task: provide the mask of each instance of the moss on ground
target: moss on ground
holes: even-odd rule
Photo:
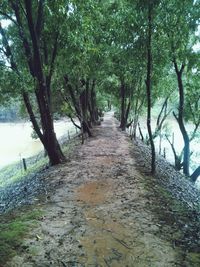
[[[15,213],[5,214],[7,215],[4,214],[0,216],[0,266],[4,266],[5,263],[14,256],[15,256],[17,251],[20,251],[21,248],[23,243],[23,239],[32,228],[37,224],[38,220],[42,216],[42,212],[39,210],[33,210],[28,212],[23,211]]]

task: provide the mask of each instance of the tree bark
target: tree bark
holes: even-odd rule
[[[87,110],[88,112],[88,89],[86,85],[86,89],[84,89],[80,96],[80,102],[82,117],[82,123],[81,123],[83,128],[83,132],[88,134],[89,137],[92,137],[92,134],[90,129],[90,125],[88,123]]]
[[[121,80],[120,92],[121,98],[121,108],[120,123],[120,127],[122,131],[125,131],[126,125],[126,105],[125,100],[126,90],[125,85],[123,80]]]
[[[141,138],[142,142],[144,142],[144,138],[140,125],[139,121],[138,123],[138,127]]]
[[[152,53],[151,49],[152,35],[152,10],[151,3],[149,3],[148,6],[148,32],[147,51],[147,74],[146,83],[147,103],[147,126],[151,148],[151,173],[154,174],[156,169],[155,154],[155,147],[153,139],[152,131],[151,126],[151,96],[152,86],[151,82],[152,68]]]
[[[44,140],[43,135],[41,131],[37,121],[34,114],[31,103],[30,104],[30,100],[28,94],[25,92],[23,92],[23,98],[27,111],[29,115],[29,117],[33,125],[33,127],[35,131],[42,143],[44,146]]]
[[[161,109],[157,119],[156,126],[156,128],[153,134],[153,139],[155,139],[160,133],[164,122],[169,114],[169,112],[167,112],[168,98],[170,97],[167,97],[164,102]]]
[[[197,179],[200,175],[200,165],[193,173],[190,177],[192,182],[196,182]]]
[[[181,156],[177,155],[173,142],[172,143],[166,134],[165,136],[170,145],[171,146],[174,157],[174,161],[175,169],[178,171],[180,171],[183,165],[182,166],[181,159],[182,159],[181,155],[179,155]]]
[[[88,124],[87,117],[88,99],[87,100],[88,93],[86,89],[84,89],[80,95],[80,96],[77,97],[79,98],[77,101],[77,98],[74,93],[74,91],[71,85],[70,83],[69,85],[69,80],[67,75],[65,75],[64,78],[66,87],[67,87],[69,95],[71,100],[77,116],[80,122],[83,133],[87,133],[89,137],[92,137],[92,134],[90,128]]]
[[[175,73],[176,71],[178,85],[179,93],[179,102],[178,117],[177,117],[174,112],[174,115],[178,123],[181,133],[183,137],[184,143],[183,164],[183,173],[187,176],[189,176],[189,172],[190,156],[190,142],[188,134],[185,127],[183,119],[184,115],[184,89],[182,79],[182,74],[184,69],[184,65],[183,63],[179,71],[178,66],[176,61],[174,58],[173,64],[174,62]]]
[[[99,119],[98,117],[98,113],[96,99],[95,84],[96,83],[95,78],[92,82],[91,90],[90,95],[90,97],[91,101],[90,99],[91,113],[91,120],[94,125],[96,125],[97,124]]]
[[[28,28],[30,33],[32,46],[33,50],[33,64],[31,65],[33,68],[33,75],[37,80],[38,84],[35,91],[36,96],[38,103],[40,113],[44,139],[43,142],[45,149],[47,152],[51,165],[55,165],[62,162],[65,158],[62,152],[54,131],[53,120],[51,112],[49,97],[49,93],[43,71],[40,52],[39,43],[39,37],[42,30],[38,28],[36,29],[33,21],[32,10],[32,6],[30,1],[25,0],[25,5],[26,13]],[[40,15],[43,12],[40,10]],[[38,17],[37,20],[42,19]],[[32,75],[32,68],[30,71]],[[39,6],[41,3],[43,1],[40,1]],[[43,8],[40,5],[40,9]],[[36,25],[39,27],[40,24]],[[50,83],[49,86],[50,88]]]

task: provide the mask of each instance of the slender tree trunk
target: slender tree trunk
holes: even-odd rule
[[[112,105],[111,104],[111,100],[109,98],[107,101],[107,105],[108,111],[111,111]]]
[[[152,86],[151,82],[152,66],[152,53],[151,49],[152,35],[152,8],[150,3],[149,2],[148,9],[148,33],[147,52],[147,75],[146,82],[147,102],[147,126],[151,148],[151,173],[154,174],[155,172],[156,167],[155,158],[155,149],[152,132],[151,125],[151,96]]]
[[[192,182],[196,182],[197,179],[200,175],[200,165],[193,173],[190,177]]]
[[[35,131],[42,143],[44,146],[44,140],[43,135],[38,124],[33,111],[28,94],[29,93],[23,92],[23,98],[27,111],[29,115],[29,117],[33,125],[33,127]]]
[[[81,93],[80,98],[80,103],[82,115],[81,118],[82,116],[82,124],[81,122],[83,130],[84,133],[88,133],[88,136],[91,137],[92,137],[92,132],[91,134],[90,126],[88,122],[88,113],[87,115],[88,109],[88,89],[86,85],[86,89]]]
[[[138,123],[139,118],[139,114],[142,107],[143,106],[144,98],[142,99],[140,103],[139,104],[140,90],[141,87],[138,88],[139,92],[137,93],[136,100],[136,101],[134,105],[134,115],[133,130],[133,138],[136,139],[136,134],[137,126],[139,126],[139,121]]]
[[[184,143],[183,163],[183,173],[187,176],[189,176],[189,172],[190,156],[190,142],[188,134],[185,127],[183,118],[184,114],[184,89],[182,79],[182,75],[184,68],[184,66],[183,63],[179,71],[178,66],[176,61],[174,58],[174,65],[177,77],[179,93],[179,104],[178,117],[174,114],[175,117],[177,121],[181,132],[183,137]]]
[[[161,109],[157,119],[156,126],[156,128],[153,134],[153,139],[155,139],[161,132],[163,124],[167,117],[169,113],[169,111],[167,114],[167,109],[168,97],[167,97],[164,102]]]
[[[95,99],[93,99],[93,82],[90,89],[90,83],[88,83],[88,91],[87,95],[88,103],[89,119],[91,127],[96,124],[94,113]]]
[[[95,78],[92,82],[91,91],[91,104],[92,122],[95,124],[97,124],[99,119],[98,116],[97,104],[96,99],[95,84],[96,80],[95,82]]]
[[[121,108],[120,123],[120,128],[123,130],[121,131],[125,131],[126,125],[126,105],[125,100],[126,90],[125,86],[124,81],[121,81],[120,94],[121,92]]]
[[[139,115],[138,114],[138,104],[139,100],[140,99],[136,98],[136,102],[134,106],[134,114],[133,129],[133,138],[136,139],[136,133],[138,122]]]
[[[129,101],[126,109],[125,116],[125,128],[127,125],[127,123],[130,110],[131,104],[129,99]]]
[[[87,133],[90,138],[92,135],[90,128],[88,124],[87,118],[87,114],[88,101],[86,98],[87,94],[85,89],[84,89],[79,98],[79,101],[77,100],[72,87],[69,83],[69,80],[66,74],[64,77],[65,83],[67,87],[73,105],[77,116],[79,120],[81,125],[82,135],[82,137],[84,133]],[[85,140],[82,140],[82,144],[83,142]]]
[[[138,127],[141,138],[142,142],[144,142],[144,138],[140,125],[139,121],[138,123]]]
[[[174,157],[174,161],[175,167],[176,170],[180,171],[182,167],[181,159],[182,157],[178,155],[177,155],[173,142],[172,143],[166,134],[165,136],[170,145],[171,146]]]

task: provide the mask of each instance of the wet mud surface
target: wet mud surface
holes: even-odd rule
[[[117,122],[110,114],[106,114],[103,124],[94,130],[94,136],[76,151],[70,162],[53,168],[45,178],[50,188],[56,188],[48,194],[48,198],[36,205],[45,212],[37,227],[30,233],[24,241],[23,249],[5,266],[10,267],[50,267],[71,266],[84,267],[90,266],[130,267],[150,267],[199,266],[183,264],[182,254],[179,246],[174,246],[165,233],[160,231],[160,225],[154,211],[148,205],[153,201],[149,199],[149,192],[145,180],[150,178],[140,172],[133,152],[134,148],[126,134],[119,131]],[[169,231],[168,227],[163,231]]]

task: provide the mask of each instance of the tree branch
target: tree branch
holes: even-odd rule
[[[41,58],[40,57],[40,52],[37,36],[34,25],[33,18],[32,9],[32,5],[31,1],[27,0],[24,0],[25,4],[26,16],[28,24],[28,28],[30,33],[33,49],[34,61],[34,73],[37,78],[37,79],[42,86],[45,83],[43,74]]]
[[[26,108],[30,117],[30,119],[33,125],[34,130],[35,130],[42,143],[44,144],[44,138],[37,121],[32,108],[28,94],[25,92],[23,92],[23,97]]]
[[[19,10],[20,9],[19,5],[19,1],[11,1],[11,7],[13,10],[14,11],[18,26],[19,35],[22,41],[25,53],[29,68],[30,72],[32,76],[35,76],[34,72],[33,63],[33,59],[31,49],[28,40],[25,35],[25,30],[24,30],[20,15]],[[20,4],[21,6],[21,3]]]
[[[38,40],[39,39],[41,34],[42,29],[43,19],[44,11],[43,13],[44,5],[44,0],[39,0],[38,8],[37,19],[35,29]]]
[[[0,14],[6,18],[7,19],[11,21],[16,25],[18,26],[18,24],[16,20],[15,20],[9,15],[0,10]]]
[[[181,75],[185,67],[185,64],[182,63],[180,70],[180,73]]]
[[[81,130],[81,126],[77,125],[73,119],[70,115],[68,115],[71,121],[74,125],[76,127]]]
[[[49,88],[51,83],[51,79],[53,74],[54,69],[54,65],[57,54],[58,42],[59,32],[57,32],[56,35],[53,49],[51,58],[50,67],[48,75],[46,79],[47,87]]]
[[[198,166],[198,167],[193,173],[190,177],[192,182],[196,182],[197,179],[200,175],[200,166]]]
[[[174,155],[175,167],[177,170],[181,170],[182,166],[181,159],[182,157],[177,155],[175,148],[173,144],[169,139],[167,135],[165,135],[166,138],[170,145],[172,149],[173,155]]]
[[[173,115],[177,121],[178,122],[179,122],[179,118],[175,113],[174,111],[173,114]]]
[[[2,37],[2,40],[3,46],[5,50],[5,51],[3,50],[8,60],[10,61],[11,69],[17,73],[19,75],[18,69],[16,64],[14,60],[13,54],[12,53],[11,48],[10,46],[4,30],[1,25],[1,22],[0,25],[0,33]]]

